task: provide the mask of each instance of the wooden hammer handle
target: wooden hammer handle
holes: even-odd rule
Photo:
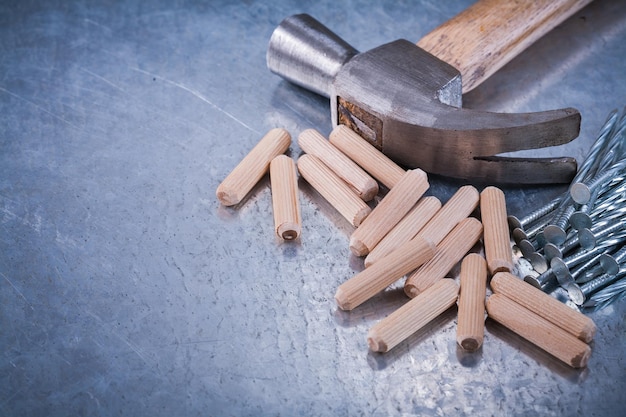
[[[463,93],[470,91],[481,83],[538,39],[592,1],[590,0],[524,0],[520,1],[500,0],[480,0],[450,20],[438,27],[419,41],[418,46],[458,69],[462,75]]]

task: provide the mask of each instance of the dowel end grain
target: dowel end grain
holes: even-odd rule
[[[589,321],[582,326],[582,330],[581,331],[577,336],[578,338],[587,343],[591,342],[595,336],[597,328],[593,320],[589,319]]]
[[[335,300],[337,304],[337,305],[341,310],[348,311],[352,310],[353,306],[349,299],[348,295],[345,293],[341,287],[339,287],[336,292],[335,296]]]
[[[372,209],[368,206],[364,206],[354,214],[354,219],[353,217],[352,223],[355,227],[359,227],[366,218],[371,213]]]
[[[370,331],[367,337],[367,341],[370,351],[384,353],[388,351],[388,346],[380,336],[376,334],[374,334]]]
[[[493,275],[504,272],[508,273],[512,273],[514,268],[512,263],[504,259],[494,259],[489,262],[489,269]]]
[[[374,199],[379,192],[379,186],[377,182],[373,179],[369,180],[371,181],[368,181],[362,192],[359,196],[365,201],[370,201]]]
[[[591,349],[588,345],[587,348],[580,353],[580,355],[573,357],[571,363],[572,367],[577,368],[582,368],[586,367],[590,358],[591,354]]]
[[[282,239],[287,241],[294,240],[298,238],[301,232],[301,228],[300,224],[293,222],[285,223],[280,225],[277,229],[277,233]]]
[[[473,352],[479,349],[482,344],[482,341],[472,337],[467,337],[457,342],[465,351],[469,352]]]
[[[359,256],[359,257],[367,255],[369,253],[369,249],[365,244],[364,242],[357,238],[353,237],[352,236],[349,243],[349,247],[351,251],[354,255]]]
[[[411,298],[414,298],[419,295],[420,292],[416,286],[412,284],[408,283],[407,282],[404,286],[404,291],[407,296]]]
[[[230,190],[226,189],[220,184],[216,191],[216,196],[222,205],[227,206],[232,206],[237,204],[241,201],[241,197],[234,193]]]

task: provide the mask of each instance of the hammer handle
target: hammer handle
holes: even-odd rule
[[[590,0],[530,0],[520,1],[498,0],[480,0],[450,20],[438,27],[419,41],[417,45],[458,69],[462,76],[463,93],[470,91],[481,83],[538,39],[592,1]]]

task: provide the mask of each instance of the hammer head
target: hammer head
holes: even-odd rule
[[[285,19],[272,35],[267,55],[268,68],[293,82],[330,98],[333,125],[345,124],[397,162],[410,168],[420,168],[431,173],[472,180],[505,183],[549,183],[570,182],[576,171],[576,161],[572,158],[507,158],[496,155],[517,150],[540,148],[568,142],[578,135],[581,115],[573,108],[533,113],[507,114],[476,111],[462,108],[462,86],[460,73],[451,66],[406,40],[397,40],[361,54],[309,15],[297,15]]]

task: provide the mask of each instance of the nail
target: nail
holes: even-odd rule
[[[552,243],[548,243],[544,245],[543,250],[545,258],[549,261],[550,261],[554,258],[561,258],[563,257],[563,253],[561,249],[556,245]]]
[[[534,246],[528,239],[525,239],[520,241],[517,245],[521,252],[523,257],[527,258],[536,252],[536,248]]]
[[[598,199],[601,189],[597,188],[591,195],[590,199],[587,203],[582,205],[579,210],[575,211],[570,217],[570,224],[574,230],[580,230],[584,228],[590,228],[592,225],[592,220],[590,214],[589,214]]]
[[[577,251],[573,254],[561,260],[568,270],[582,263],[587,261],[597,255],[601,254],[614,244],[620,244],[614,240],[606,239],[606,245],[598,246],[591,250],[586,250],[582,249]]]
[[[590,281],[605,273],[601,265],[596,265],[595,267],[589,268],[585,271],[582,274],[582,276],[578,276],[578,278],[574,278],[576,283],[580,285]]]
[[[544,256],[537,252],[534,252],[527,257],[534,269],[536,271],[541,274],[542,273],[546,272],[548,269],[548,262]]]
[[[620,266],[619,262],[610,254],[604,253],[599,259],[600,266],[601,266],[605,273],[611,275],[615,275],[619,272]]]
[[[566,290],[570,298],[575,304],[579,305],[584,302],[584,295],[580,287],[576,283],[569,269],[561,259],[556,258],[551,261],[551,267],[555,275],[560,286]]]
[[[511,232],[511,236],[516,244],[518,244],[522,241],[526,240],[530,240],[529,239],[527,235],[522,228],[516,227],[518,228],[514,228]]]
[[[614,110],[610,112],[605,122],[601,128],[596,139],[592,145],[585,159],[579,168],[578,172],[571,183],[575,183],[584,180],[587,176],[592,167],[598,159],[598,155],[604,150],[611,133],[618,120],[618,112],[615,108]]]
[[[550,266],[560,285],[564,287],[571,282],[574,282],[573,278],[570,272],[569,268],[562,259],[558,258],[553,258],[550,262]]]
[[[531,224],[537,221],[548,214],[552,212],[558,205],[562,198],[560,197],[555,198],[545,205],[535,210],[521,219],[518,219],[516,216],[510,215],[507,218],[511,229],[519,228],[524,230]]]
[[[524,281],[532,285],[537,288],[542,289],[547,285],[556,283],[556,277],[552,268],[548,268],[548,269],[539,275],[535,277],[536,276],[525,276]]]
[[[593,294],[589,298],[581,307],[593,309],[593,311],[601,309],[618,300],[626,296],[626,279],[622,278]]]
[[[602,189],[594,206],[589,214],[596,217],[616,206],[622,206],[626,197],[623,195],[626,191],[626,177],[621,177],[620,181],[616,184],[611,184],[607,187]]]
[[[600,253],[586,261],[573,268],[571,272],[575,282],[579,283],[583,283],[588,281],[594,278],[604,272],[599,264],[599,258],[605,254]]]
[[[626,159],[622,159],[601,173],[597,175],[588,181],[575,183],[570,188],[570,196],[577,204],[586,204],[589,200],[596,188],[603,187],[607,181],[622,171],[626,166]]]
[[[524,231],[526,238],[537,241],[537,237],[541,234],[542,241],[545,242],[545,239],[543,239],[543,230],[550,222],[552,216],[545,216],[541,222],[534,224]],[[538,247],[542,247],[544,245],[538,245]]]
[[[576,209],[574,205],[568,205],[561,210],[557,215],[556,219],[544,228],[543,232],[545,237],[548,242],[556,245],[560,245],[564,243],[566,239],[566,229],[569,222],[570,216],[574,213]]]
[[[626,277],[626,269],[621,269],[617,275],[604,274],[584,284],[580,287],[582,292],[586,299],[592,293],[606,287],[610,284],[625,277]]]

